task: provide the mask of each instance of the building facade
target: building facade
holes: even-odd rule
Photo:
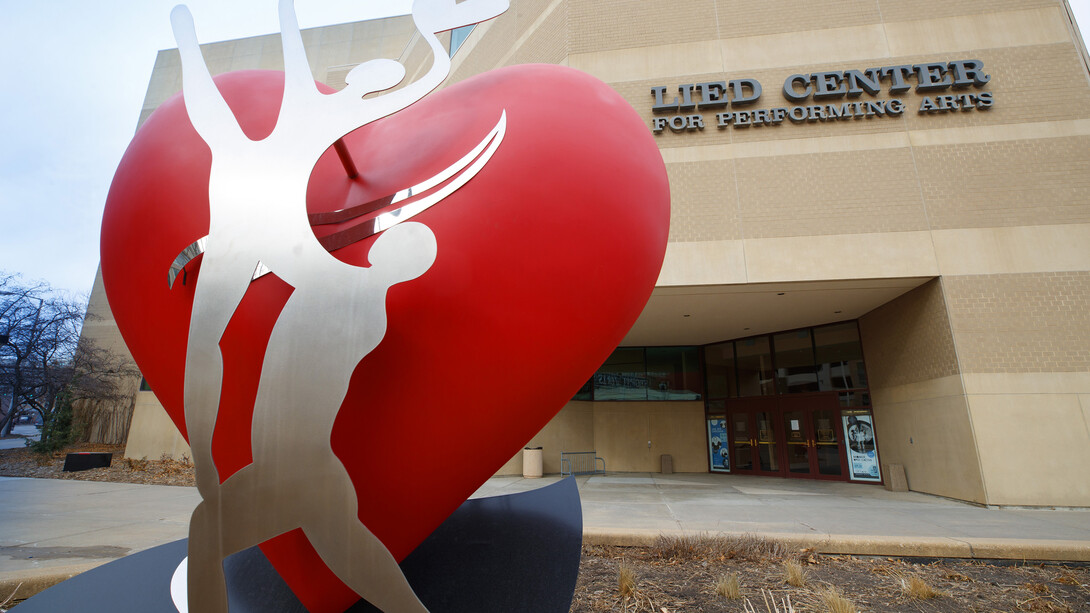
[[[1081,475],[1090,462],[1090,75],[1086,52],[1065,0],[770,0],[754,1],[514,0],[507,14],[456,35],[451,84],[497,67],[534,62],[562,64],[591,73],[628,99],[657,140],[672,184],[670,240],[659,282],[641,318],[608,361],[529,445],[544,447],[546,472],[560,472],[559,452],[595,450],[610,471],[658,471],[669,454],[675,471],[723,472],[880,483],[891,467],[902,468],[912,490],[994,505],[1090,506],[1090,482]],[[427,69],[429,57],[408,16],[304,31],[315,78],[340,88],[350,67],[373,57],[400,58],[411,76]],[[185,445],[149,390],[115,412],[131,419],[127,455],[139,457],[186,453]],[[204,46],[212,72],[280,66],[279,38],[266,36]],[[182,87],[176,50],[159,54],[141,119]],[[103,316],[86,331],[120,347],[98,279],[90,310]],[[499,473],[521,473],[521,455],[516,455]]]

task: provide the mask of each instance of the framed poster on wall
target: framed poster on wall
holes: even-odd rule
[[[851,480],[877,482],[881,481],[872,416],[868,414],[854,413],[842,415],[845,439],[847,446],[849,474]]]
[[[729,448],[727,432],[727,424],[726,419],[720,418],[708,418],[707,425],[710,465],[710,470],[714,472],[730,472],[729,457]]]

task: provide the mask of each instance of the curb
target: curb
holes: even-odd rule
[[[754,533],[640,529],[621,530],[596,528],[584,528],[583,543],[587,545],[607,545],[627,547],[647,547],[655,545],[661,536],[674,537],[722,536],[727,537],[753,536],[783,543],[792,548],[811,549],[816,553],[845,555],[1000,560],[1074,562],[1090,562],[1090,542],[1069,540],[1011,539],[956,539],[941,537],[906,537],[781,533]],[[15,600],[23,600],[72,577],[113,560],[103,560],[92,563],[15,571],[0,572],[0,600],[13,595]]]
[[[1090,562],[1090,542],[1069,540],[953,538],[939,537],[899,537],[820,534],[808,535],[793,533],[750,533],[673,530],[666,531],[646,529],[620,530],[585,528],[583,543],[593,545],[638,546],[653,546],[660,536],[674,537],[689,536],[754,536],[782,542],[791,547],[802,549],[813,549],[815,553],[874,556],[1040,561],[1079,562]]]

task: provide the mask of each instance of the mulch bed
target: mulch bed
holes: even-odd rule
[[[572,612],[728,612],[785,613],[788,596],[794,611],[842,613],[872,611],[916,613],[923,612],[1090,612],[1090,567],[1084,564],[1048,564],[1004,563],[960,560],[914,561],[905,559],[815,555],[808,551],[788,551],[784,546],[755,537],[696,537],[663,539],[653,548],[596,546],[585,546]],[[716,592],[718,583],[736,575],[741,597],[729,598]],[[796,563],[805,575],[801,587],[786,583],[785,562]],[[627,596],[621,596],[621,565],[630,571],[634,583]],[[844,598],[838,603],[829,603],[822,599],[831,587]],[[937,593],[928,599],[924,586]]]
[[[790,613],[785,604],[788,597],[795,612],[865,613],[874,611],[903,613],[1024,612],[1090,613],[1090,565],[956,560],[917,560],[816,555],[807,550],[796,551],[778,543],[752,536],[663,538],[653,547],[584,546],[572,613],[612,612],[689,613],[719,612]],[[79,444],[44,458],[25,449],[0,450],[0,476],[50,478],[181,486],[194,486],[193,465],[186,460],[126,460],[121,446]],[[66,452],[103,451],[115,453],[111,467],[69,473],[61,472]],[[785,563],[795,563],[805,576],[801,586],[786,583]],[[733,574],[738,581],[739,598],[730,598],[717,592]],[[622,596],[620,576],[622,565],[632,577],[632,583]],[[845,600],[831,604],[823,599],[833,587]],[[927,587],[938,595],[925,599]]]
[[[161,459],[156,461],[124,459],[124,446],[82,443],[75,445],[53,454],[44,456],[25,449],[0,450],[0,476],[43,478],[181,486],[195,486],[193,464],[186,460]],[[110,467],[71,472],[62,472],[65,456],[69,452],[109,452],[114,453]]]

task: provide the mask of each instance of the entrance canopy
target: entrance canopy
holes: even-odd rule
[[[753,284],[657,287],[638,320],[624,340],[621,346],[637,346],[702,345],[724,340],[855,319],[927,282],[931,277],[899,278]]]

